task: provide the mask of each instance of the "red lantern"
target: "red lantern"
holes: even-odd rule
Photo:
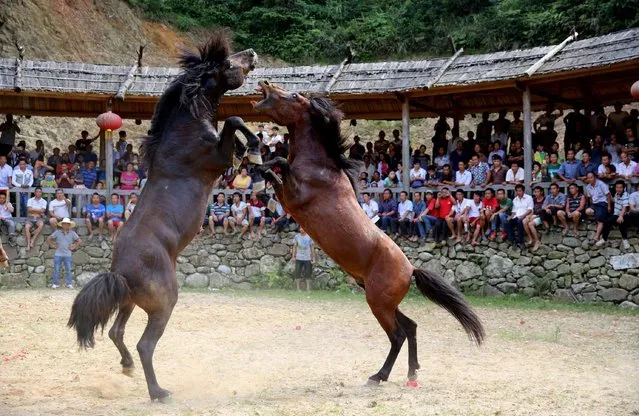
[[[119,129],[122,125],[122,121],[121,117],[109,110],[109,111],[101,114],[96,118],[96,122],[100,129],[106,131],[107,138],[111,138],[111,131]]]
[[[639,81],[636,81],[631,87],[631,94],[634,99],[639,100]]]

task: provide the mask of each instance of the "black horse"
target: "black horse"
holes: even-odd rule
[[[95,332],[99,326],[103,329],[112,314],[119,312],[109,334],[121,354],[124,374],[130,374],[133,367],[133,360],[123,340],[126,323],[136,305],[142,308],[148,315],[147,327],[137,345],[151,400],[167,398],[171,393],[158,385],[152,363],[154,349],[166,326],[177,300],[176,258],[200,230],[207,202],[214,182],[232,163],[236,130],[242,131],[250,147],[259,145],[258,139],[238,117],[228,118],[219,134],[211,121],[216,118],[217,108],[221,97],[226,91],[239,88],[258,60],[256,53],[251,49],[231,55],[229,42],[225,34],[217,34],[197,53],[185,53],[180,61],[183,72],[165,91],[156,107],[151,126],[151,133],[144,141],[144,156],[149,167],[149,178],[134,212],[123,228],[114,246],[111,272],[99,274],[83,288],[75,299],[67,326],[76,328],[78,341],[81,347],[93,347]]]

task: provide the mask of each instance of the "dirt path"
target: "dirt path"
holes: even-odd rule
[[[488,342],[483,349],[472,348],[458,324],[443,311],[424,301],[414,299],[402,306],[405,313],[417,320],[421,388],[404,388],[407,365],[405,346],[388,383],[377,389],[362,387],[367,377],[377,370],[387,354],[387,339],[361,299],[338,298],[325,300],[268,296],[182,293],[171,321],[156,350],[156,370],[161,384],[175,394],[169,405],[150,404],[137,354],[135,375],[131,378],[120,374],[119,355],[107,336],[98,336],[96,349],[80,353],[74,345],[74,333],[64,327],[75,291],[13,291],[0,293],[0,414],[5,415],[312,415],[583,415],[638,415],[639,407],[639,319],[635,316],[491,309],[478,310],[487,326]],[[128,324],[125,341],[133,353],[147,317],[137,308]]]

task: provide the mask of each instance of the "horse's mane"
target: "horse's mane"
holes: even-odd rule
[[[361,166],[361,162],[346,157],[345,153],[350,147],[346,138],[342,136],[341,132],[340,123],[343,118],[343,113],[332,100],[322,97],[310,97],[310,107],[311,121],[313,126],[321,135],[321,142],[327,152],[328,156],[334,161],[339,169],[345,172],[356,194],[357,194],[356,180],[358,178]]]
[[[230,54],[231,48],[228,34],[222,31],[213,34],[207,43],[196,51],[184,50],[179,60],[182,71],[178,77],[172,82],[162,95],[156,107],[151,122],[150,135],[143,137],[143,150],[142,154],[145,164],[150,168],[153,163],[155,154],[162,140],[163,134],[172,112],[177,108],[183,107],[188,109],[192,116],[196,119],[211,118],[216,110],[217,103],[211,103],[205,95],[202,81],[207,77],[213,76],[216,71],[220,70]]]

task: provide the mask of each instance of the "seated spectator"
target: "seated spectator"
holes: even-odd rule
[[[443,185],[450,185],[454,186],[455,184],[455,178],[451,169],[449,165],[444,165],[442,172],[440,176],[442,186]]]
[[[557,173],[558,178],[563,181],[569,184],[573,183],[577,180],[581,163],[575,160],[575,153],[573,149],[567,151],[567,159],[561,165]]]
[[[80,170],[83,181],[84,186],[88,189],[94,189],[97,181],[97,171],[95,167],[95,163],[91,161],[86,163],[86,167]],[[78,179],[76,174],[76,184]],[[124,188],[127,189],[129,188]]]
[[[525,194],[525,186],[519,183],[515,188],[516,195],[512,202],[512,212],[506,219],[504,226],[508,237],[508,241],[513,245],[517,245],[522,251],[525,247],[524,242],[524,219],[530,215],[533,211],[534,205],[532,196]],[[516,226],[517,232],[517,236],[515,236],[514,230]]]
[[[410,172],[410,182],[411,180],[410,186],[417,188],[424,186],[425,181],[426,177],[426,171],[421,167],[419,161],[414,161],[413,168]]]
[[[411,226],[413,215],[413,203],[408,198],[408,194],[405,190],[400,193],[400,201],[397,206],[398,211],[398,215],[399,231],[395,236],[409,237],[410,235]]]
[[[624,131],[625,131],[625,142],[623,146],[624,151],[627,153],[631,160],[638,160],[639,154],[639,140],[635,136],[632,127],[626,127]]]
[[[489,178],[489,174],[490,168],[487,163],[481,162],[478,154],[473,154],[470,160],[470,164],[469,171],[471,174],[472,180],[470,185],[474,187],[484,187],[487,185]]]
[[[125,190],[131,190],[138,189],[139,181],[139,177],[137,172],[135,172],[133,163],[129,162],[126,165],[126,170],[120,174],[120,189]],[[86,172],[84,172],[85,184],[89,183],[88,182]],[[88,167],[92,166],[93,162],[89,162]],[[96,179],[97,181],[97,174]]]
[[[128,144],[127,143],[125,152],[122,155],[120,159],[125,162],[129,162],[134,158],[132,157],[139,156],[135,153],[134,153],[132,144]],[[87,156],[92,153],[91,152],[91,147],[89,147],[87,153],[85,153],[85,161],[89,161],[86,156]],[[91,155],[90,160],[96,162],[97,158],[95,158],[96,160],[93,160],[93,155],[92,157]]]
[[[504,189],[498,189],[496,193],[499,204],[499,210],[492,216],[491,221],[494,223],[490,226],[496,231],[497,229],[497,225],[501,225],[502,229],[501,240],[506,242],[507,234],[505,230],[505,225],[508,220],[508,217],[512,214],[513,202],[510,198],[508,198]],[[493,241],[496,237],[496,233],[491,233],[489,239]]]
[[[68,153],[63,153],[60,158],[59,162],[56,166],[56,171],[55,169],[56,176],[60,174],[62,170],[62,167],[66,165],[67,169],[67,170],[71,170],[73,166],[73,163],[69,160],[69,156]]]
[[[413,197],[413,207],[412,218],[410,222],[410,235],[411,233],[410,241],[418,241],[421,236],[424,240],[426,236],[425,228],[425,224],[421,221],[420,217],[425,209],[427,208],[425,203],[422,199],[421,192],[414,192]],[[422,223],[419,226],[418,221]]]
[[[601,134],[597,134],[591,143],[590,156],[590,160],[594,165],[598,167],[602,162],[602,156],[605,152],[603,148],[603,138]]]
[[[384,153],[380,153],[379,156],[379,160],[376,171],[380,172],[382,178],[386,178],[391,170],[390,167],[389,163],[390,161],[388,155]]]
[[[549,154],[556,153],[558,156],[558,164],[560,165],[566,160],[561,152],[559,152],[559,143],[555,141],[551,144],[551,149],[549,153]]]
[[[377,202],[373,200],[368,192],[362,192],[362,208],[367,216],[371,220],[377,216],[379,208]]]
[[[592,171],[597,176],[597,170],[598,166],[595,165],[591,160],[590,152],[585,149],[582,153],[582,157],[581,162],[579,166],[578,177],[579,180],[584,181],[586,178],[587,173]]]
[[[544,164],[545,158],[547,154],[544,150],[544,146],[543,143],[538,143],[536,152],[535,152],[533,157],[534,161],[535,161],[541,164]]]
[[[94,227],[98,227],[98,235],[99,241],[103,240],[104,225],[106,217],[106,208],[101,202],[100,196],[98,193],[94,193],[91,198],[91,203],[86,208],[86,217],[85,222],[89,235],[88,240],[90,241],[94,238],[95,232]]]
[[[435,165],[430,165],[427,170],[424,182],[424,186],[437,186],[441,181],[441,177],[437,171],[437,169]]]
[[[575,159],[577,162],[581,162],[583,155],[584,148],[583,150],[581,143],[581,142],[576,142],[572,144],[572,150],[574,151],[575,155]]]
[[[542,171],[542,165],[538,162],[535,161],[533,164],[533,170],[531,176],[531,180],[532,184],[543,182],[544,182],[544,174]]]
[[[520,141],[517,140],[512,143],[511,147],[510,152],[507,156],[508,163],[517,162],[522,166],[524,162],[524,151]]]
[[[276,233],[281,233],[291,222],[291,216],[286,212],[275,194],[273,196],[275,203],[273,214],[274,215],[272,225]],[[278,234],[274,241],[279,243],[280,238]]]
[[[629,226],[635,225],[639,227],[639,184],[636,183],[635,192],[631,193],[629,197],[629,209],[626,215],[625,220],[627,219],[630,223]]]
[[[394,188],[401,187],[402,185],[399,179],[394,171],[389,171],[388,175],[384,181],[383,180],[384,187],[389,188]]]
[[[366,173],[367,173],[369,178],[371,178],[376,170],[375,164],[371,162],[371,159],[369,155],[364,155],[364,164],[363,168]]]
[[[427,154],[427,150],[425,145],[421,145],[418,149],[415,150],[413,157],[413,161],[415,161],[419,163],[421,167],[429,166],[431,163],[431,159],[429,155]]]
[[[615,184],[615,194],[613,198],[613,212],[605,221],[601,239],[597,241],[596,246],[600,246],[604,245],[608,239],[610,231],[615,224],[619,227],[622,237],[622,245],[625,250],[631,249],[628,239],[628,230],[630,222],[626,216],[629,211],[629,196],[625,189],[626,186],[624,181],[618,180]]]
[[[237,238],[241,239],[245,235],[248,230],[249,224],[248,206],[245,202],[241,200],[241,194],[237,192],[233,194],[233,204],[231,204],[231,215],[229,219],[229,226],[234,234],[236,230],[236,226],[241,226],[242,228],[240,236]]]
[[[566,214],[565,210],[567,199],[565,194],[561,193],[559,187],[556,183],[550,184],[550,192],[545,198],[543,203],[542,210],[538,215],[543,222],[546,229],[547,229],[558,220],[563,228],[563,233],[565,236],[568,232],[568,225],[566,219]]]
[[[489,183],[496,185],[501,185],[505,183],[508,170],[509,169],[502,165],[502,158],[496,154],[493,158],[493,164],[490,170],[489,175]]]
[[[249,230],[250,228],[249,240],[254,238],[258,240],[262,239],[262,232],[266,223],[267,219],[265,215],[266,208],[264,204],[257,196],[257,192],[252,192],[249,201],[248,205],[249,211]],[[256,234],[254,232],[254,227],[258,226]]]
[[[458,189],[455,194],[455,202],[451,211],[447,217],[446,220],[450,233],[450,239],[455,239],[457,243],[461,243],[462,239],[462,226],[463,226],[468,212],[470,208],[470,200],[465,198],[463,190]]]
[[[68,170],[67,164],[63,164],[59,166],[61,166],[61,170],[56,180],[57,187],[62,188],[73,188],[75,184],[75,179],[72,171]]]
[[[25,234],[27,246],[27,251],[30,251],[33,247],[36,240],[44,226],[44,222],[47,206],[47,201],[42,196],[42,188],[35,188],[34,197],[28,199],[26,206],[27,206],[27,218],[25,222]],[[36,230],[33,236],[31,236],[31,227],[36,226]]]
[[[437,220],[433,229],[432,236],[436,244],[439,245],[442,241],[446,239],[447,221],[455,203],[455,199],[451,196],[448,187],[443,187],[438,194],[435,204],[435,213],[437,217]]]
[[[94,162],[92,163],[97,164],[98,159],[97,155],[93,150],[92,146],[90,144],[87,148],[87,151],[83,153],[83,157],[86,164],[88,162]],[[128,160],[132,160],[130,155]],[[129,145],[127,146],[132,146],[130,145]]]
[[[475,144],[473,148],[472,150],[471,148],[471,154],[477,154],[479,158],[480,162],[488,164],[489,160],[487,154],[482,148],[479,144]],[[471,133],[473,132],[468,132]]]
[[[637,163],[631,160],[628,152],[622,151],[620,155],[621,162],[616,165],[616,172],[619,177],[623,179],[628,180],[634,175],[637,168]]]
[[[605,244],[605,239],[603,243],[599,243],[601,235],[603,231],[604,224],[608,217],[608,213],[612,211],[612,198],[608,186],[603,182],[597,179],[593,172],[589,172],[586,179],[587,184],[585,188],[585,193],[590,201],[590,205],[585,212],[587,216],[594,217],[597,223],[597,228],[595,233],[594,240],[598,246]]]
[[[615,133],[611,133],[607,142],[604,146],[606,152],[611,155],[611,164],[616,165],[621,162],[620,155],[622,148],[621,144],[617,142],[617,137]]]
[[[472,174],[466,170],[466,163],[463,161],[458,161],[458,169],[455,175],[455,186],[464,186],[466,187],[471,185],[472,179]]]
[[[73,164],[75,161],[77,155],[76,148],[74,145],[69,145],[68,148],[68,152],[66,153],[68,157],[68,161]]]
[[[524,170],[519,168],[519,162],[515,161],[511,161],[511,169],[507,170],[505,181],[506,184],[519,184],[523,183],[524,179]]]
[[[425,193],[425,201],[421,201],[421,194],[416,192],[414,198],[414,216],[413,221],[414,225],[417,229],[413,241],[417,241],[419,236],[423,241],[432,236],[433,229],[438,219],[438,211],[435,207],[437,201],[430,190]]]
[[[471,242],[472,246],[478,245],[482,227],[483,227],[483,223],[481,214],[483,210],[482,197],[480,191],[476,191],[472,194],[474,199],[470,200],[468,213],[464,221],[464,228],[467,233],[466,240],[467,244],[470,240],[471,232],[472,234],[472,240]]]
[[[497,224],[498,218],[496,213],[499,211],[499,201],[495,197],[493,188],[487,188],[484,193],[484,197],[482,200],[482,209],[480,213],[480,217],[486,229],[485,234],[486,237],[493,235],[492,240],[496,236],[497,228]]]
[[[108,225],[109,234],[111,242],[114,242],[121,228],[124,224],[124,206],[120,203],[120,199],[117,194],[113,193],[111,196],[111,200],[109,204],[107,204],[106,209],[107,227]]]
[[[550,156],[550,161],[547,166],[547,172],[548,176],[550,179],[550,181],[556,181],[560,179],[558,175],[558,172],[561,167],[561,164],[559,163],[558,154],[556,153],[551,153]]]
[[[207,215],[208,221],[208,225],[210,229],[211,235],[216,235],[215,226],[222,226],[224,234],[227,234],[229,222],[228,218],[230,214],[230,206],[226,202],[224,193],[219,192],[216,198],[216,202],[208,204]]]
[[[607,153],[602,154],[602,155],[602,163],[598,166],[597,173],[598,178],[605,181],[609,181],[615,179],[617,176],[615,167],[615,172],[610,172],[610,166],[615,166],[612,163],[611,156]]]
[[[248,169],[245,167],[241,167],[239,175],[235,177],[232,184],[234,189],[237,189],[245,191],[251,187],[252,183],[251,177],[248,174]]]
[[[379,172],[375,171],[370,182],[370,187],[373,188],[383,188],[384,186],[384,180],[381,179],[381,176]]]
[[[445,153],[445,148],[440,146],[437,150],[437,154],[435,158],[434,159],[434,163],[440,173],[442,171],[444,166],[450,164],[450,160],[449,156]]]
[[[55,178],[54,172],[52,171],[47,171],[41,179],[40,182],[40,187],[47,188],[54,188],[58,187]]]
[[[2,192],[0,195],[0,225],[5,224],[7,228],[8,233],[11,238],[16,235],[15,227],[15,223],[13,219],[13,215],[14,209],[13,205],[10,203],[6,193]]]
[[[44,179],[47,174],[54,171],[54,168],[45,164],[45,163],[39,160],[35,162],[35,167],[33,171],[34,182],[34,186],[38,186],[42,187],[41,181]]]
[[[579,237],[579,225],[583,217],[586,207],[586,199],[584,195],[580,193],[579,187],[575,184],[571,184],[568,189],[568,195],[565,209],[567,222],[568,221],[572,222],[573,226],[573,237]]]
[[[397,215],[398,213],[397,202],[393,199],[391,189],[384,189],[382,196],[382,200],[379,205],[379,210],[378,214],[381,220],[377,223],[383,232],[387,232],[389,226],[391,229],[391,233],[396,235],[397,231]]]
[[[488,162],[491,167],[493,165],[493,161],[495,156],[499,156],[501,161],[504,161],[506,158],[505,152],[501,149],[501,142],[497,141],[492,144],[492,149],[488,156]]]
[[[57,189],[55,193],[55,198],[49,202],[48,209],[50,218],[49,219],[49,225],[54,229],[56,229],[58,222],[65,218],[69,218],[71,209],[71,201],[65,197],[64,191],[61,189]]]

